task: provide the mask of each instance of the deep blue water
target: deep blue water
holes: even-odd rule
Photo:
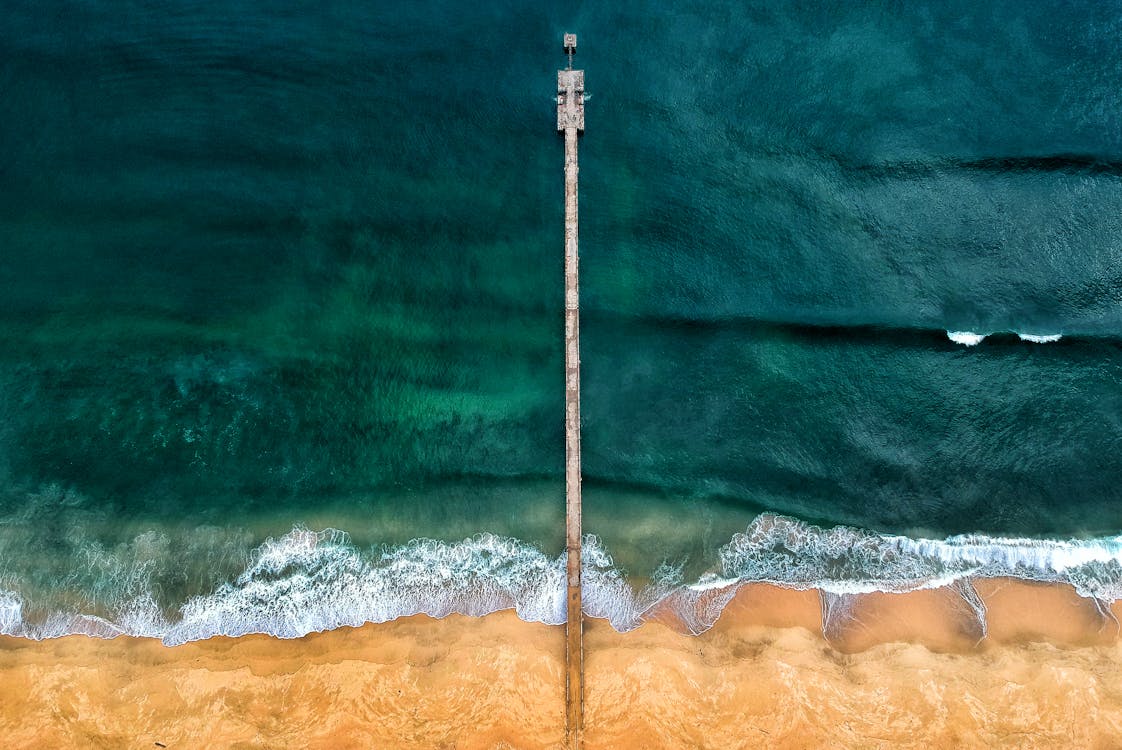
[[[660,561],[680,565],[686,581],[705,571],[741,575],[719,550],[762,513],[922,538],[966,533],[1068,540],[1122,533],[1122,91],[1122,3],[569,3],[216,3],[176,2],[8,2],[0,19],[0,590],[20,621],[79,611],[123,622],[122,601],[174,613],[187,597],[250,586],[264,539],[303,525],[349,532],[319,540],[336,554],[399,555],[418,536],[453,542],[484,531],[520,540],[515,564],[504,586],[560,551],[563,478],[561,307],[562,146],[554,130],[553,92],[562,31],[577,31],[590,96],[581,148],[585,526],[631,575],[650,576]],[[337,558],[299,562],[338,584]],[[434,557],[483,553],[420,548],[419,581]],[[946,330],[993,334],[974,347],[953,343]],[[1014,334],[1063,334],[1056,343],[1028,343]]]

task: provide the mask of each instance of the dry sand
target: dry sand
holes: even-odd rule
[[[659,621],[621,635],[599,620],[586,623],[586,748],[1122,747],[1122,649],[1113,615],[1065,587],[995,580],[975,582],[988,613],[988,636],[978,642],[979,625],[956,592],[946,590],[856,597],[822,636],[819,594],[755,585],[744,587],[714,628],[701,636],[684,636]],[[38,643],[0,638],[0,746],[7,748],[204,748],[558,748],[563,733],[562,628],[521,622],[510,611],[483,617],[413,618],[282,641],[262,636],[212,640],[171,648],[146,639],[97,640],[79,636]]]

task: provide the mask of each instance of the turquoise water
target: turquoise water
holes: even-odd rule
[[[1122,580],[1122,464],[1122,311],[1122,118],[1122,5],[1006,2],[858,6],[848,3],[578,3],[562,10],[533,4],[205,3],[9,2],[0,34],[0,632],[145,632],[175,640],[256,629],[286,634],[415,611],[482,611],[516,604],[527,619],[557,620],[563,500],[561,144],[554,130],[553,88],[563,30],[577,31],[590,95],[581,153],[585,511],[595,589],[589,607],[625,628],[649,603],[707,575],[849,590],[916,586],[977,572],[1076,581],[1085,595],[1111,598]],[[991,334],[973,347],[954,342],[946,331]],[[966,536],[934,550],[911,540]],[[1063,337],[1037,344],[1015,334]]]

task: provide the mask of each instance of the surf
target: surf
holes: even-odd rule
[[[977,346],[994,333],[978,333],[971,331],[955,331],[947,330],[946,334],[948,339],[955,343],[968,347]],[[1059,341],[1064,337],[1061,333],[1039,334],[1017,332],[1011,332],[1024,342],[1039,344],[1054,343]]]
[[[476,617],[511,609],[524,621],[558,625],[565,621],[565,555],[550,555],[535,545],[509,537],[481,534],[455,542],[420,538],[400,546],[360,548],[341,530],[298,527],[255,548],[241,573],[204,594],[193,596],[170,610],[159,606],[155,592],[131,587],[104,613],[62,608],[46,612],[11,579],[0,590],[0,634],[38,640],[77,634],[101,638],[132,636],[156,638],[171,646],[218,636],[237,637],[258,633],[289,639],[338,628],[385,622],[420,613],[438,619],[454,613]],[[825,620],[853,597],[877,593],[901,593],[951,587],[971,602],[971,580],[1006,578],[1071,585],[1079,596],[1104,604],[1122,598],[1122,537],[1058,540],[1003,537],[974,534],[929,539],[879,533],[848,526],[822,527],[782,515],[763,513],[721,547],[704,575],[684,581],[681,566],[666,564],[639,576],[618,566],[598,536],[584,537],[584,615],[607,621],[616,631],[625,632],[656,619],[681,632],[698,634],[712,628],[742,586],[761,583],[798,591],[815,590],[822,594]],[[138,571],[119,572],[135,582]]]

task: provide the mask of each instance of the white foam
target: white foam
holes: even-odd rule
[[[21,635],[23,622],[22,612],[23,604],[22,598],[14,592],[4,590],[0,590],[0,635]]]
[[[1039,334],[1017,333],[1018,337],[1023,341],[1034,343],[1051,343],[1061,340],[1063,334]]]
[[[987,338],[988,334],[981,334],[969,331],[953,331],[947,330],[946,335],[951,341],[969,347],[975,346],[983,341]],[[1040,344],[1057,342],[1062,339],[1062,334],[1043,334],[1017,333],[1016,335],[1023,341]]]
[[[937,541],[879,534],[842,526],[826,529],[781,516],[763,514],[753,521],[745,533],[736,535],[720,552],[726,577],[738,576],[742,580],[764,580],[796,588],[817,588],[835,594],[853,594],[877,591],[905,591],[944,586],[967,577],[1015,577],[1033,580],[1071,583],[1082,596],[1112,600],[1122,597],[1122,537],[1067,541],[992,537],[984,535],[960,535]]]
[[[565,618],[564,559],[548,557],[532,546],[514,540],[485,534],[453,544],[424,539],[374,555],[364,555],[349,543],[344,533],[330,529],[320,533],[297,528],[283,537],[266,541],[244,573],[212,594],[191,599],[182,607],[180,620],[163,636],[166,643],[173,644],[219,635],[235,636],[262,632],[286,639],[343,626],[354,626],[422,613],[436,618],[455,613],[477,616],[512,607],[523,620],[560,624]]]
[[[980,334],[968,331],[953,331],[947,330],[946,335],[951,341],[968,347],[974,346],[980,343],[986,338],[986,334]]]
[[[0,634],[40,639],[79,633],[104,638],[128,635],[162,638],[169,645],[212,637],[264,633],[283,638],[423,613],[438,618],[454,613],[477,616],[512,608],[522,620],[560,625],[565,619],[565,560],[518,540],[485,534],[453,543],[421,538],[400,547],[359,550],[343,532],[331,529],[315,532],[300,527],[255,549],[242,573],[208,593],[190,598],[175,612],[163,612],[152,593],[140,590],[146,577],[126,566],[104,565],[124,587],[115,605],[100,605],[98,611],[55,611],[30,623],[28,597],[9,581],[0,592]],[[596,536],[584,537],[584,612],[607,620],[619,631],[631,630],[656,613],[675,617],[685,632],[699,633],[712,626],[741,585],[758,581],[795,589],[818,589],[831,598],[881,591],[898,592],[947,586],[969,589],[970,578],[1008,576],[1032,580],[1070,583],[1081,595],[1103,601],[1122,598],[1122,537],[1067,541],[963,535],[931,540],[881,534],[845,526],[821,527],[773,514],[762,514],[719,551],[719,568],[692,583],[683,581],[680,569],[664,565],[652,573],[648,584],[636,590]]]

